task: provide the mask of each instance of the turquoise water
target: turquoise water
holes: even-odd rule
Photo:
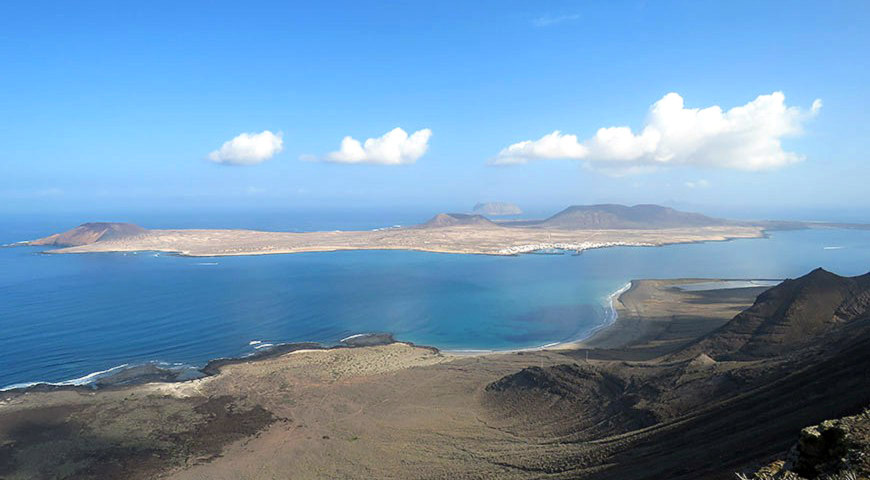
[[[659,248],[623,247],[588,251],[581,255],[530,255],[502,257],[391,251],[341,252],[241,257],[191,258],[145,252],[134,254],[47,255],[32,247],[0,248],[0,386],[35,381],[63,381],[120,365],[159,361],[200,366],[216,357],[245,355],[254,351],[253,340],[268,343],[311,341],[333,343],[354,333],[390,331],[400,339],[450,349],[503,349],[535,346],[583,337],[603,321],[606,297],[634,278],[702,277],[779,278],[799,276],[820,265],[844,276],[870,271],[870,231],[820,230],[773,233],[771,238],[668,246]]]

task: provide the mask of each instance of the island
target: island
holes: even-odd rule
[[[478,214],[492,216],[500,216],[521,215],[523,212],[521,208],[515,204],[504,202],[482,202],[476,204],[473,208],[473,213]]]
[[[727,240],[763,237],[770,225],[725,220],[654,205],[595,205],[570,207],[546,219],[494,221],[478,214],[442,213],[420,225],[360,231],[279,232],[218,229],[146,229],[130,224],[104,222],[84,224],[69,231],[23,243],[28,245],[58,247],[46,253],[79,253],[147,251],[170,252],[188,256],[218,256],[280,254],[350,250],[409,250],[443,253],[467,254],[510,255],[552,249],[579,252],[590,249],[617,246],[659,246],[668,244]]]

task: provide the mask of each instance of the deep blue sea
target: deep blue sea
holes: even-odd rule
[[[251,354],[257,344],[308,341],[332,344],[351,334],[390,331],[399,339],[447,349],[506,349],[536,346],[584,337],[604,320],[608,296],[634,278],[705,277],[748,278],[782,278],[798,276],[820,266],[846,276],[870,271],[870,231],[815,230],[772,233],[771,238],[656,247],[622,247],[587,251],[580,255],[528,255],[504,257],[389,251],[336,252],[241,257],[189,258],[151,252],[126,254],[45,255],[33,247],[0,248],[0,387],[26,382],[70,380],[120,365],[156,361],[201,366],[213,358]],[[60,218],[35,221],[9,218],[0,220],[0,244],[30,239],[73,227],[81,221]],[[290,221],[247,222],[188,219],[184,223],[138,222],[147,227],[243,227],[294,230]],[[298,229],[335,228],[338,223],[301,222]],[[344,228],[373,228],[392,224],[375,220]]]

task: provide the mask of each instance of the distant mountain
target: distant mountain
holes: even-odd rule
[[[493,216],[510,215],[518,215],[523,213],[519,206],[511,203],[499,202],[489,202],[485,203],[478,203],[474,206],[473,211],[476,214]]]
[[[571,206],[552,216],[533,225],[546,228],[577,229],[647,229],[670,228],[698,227],[731,224],[729,221],[710,217],[696,213],[683,212],[666,207],[646,204],[630,206],[614,204]]]
[[[28,242],[30,245],[67,247],[91,244],[102,240],[117,239],[141,235],[147,232],[147,230],[134,224],[126,223],[104,222],[94,222],[83,224],[71,230]]]
[[[442,213],[436,215],[419,227],[425,228],[435,228],[472,225],[490,227],[498,227],[495,223],[481,215],[454,213]]]
[[[806,345],[818,342],[820,337],[858,318],[865,317],[870,313],[870,273],[855,277],[842,277],[819,268],[797,279],[789,279],[759,295],[754,305],[739,314],[726,324],[699,340],[687,350],[693,353],[702,352],[718,360],[751,360],[787,354]]]

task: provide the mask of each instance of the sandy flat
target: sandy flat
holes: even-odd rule
[[[249,230],[149,230],[146,234],[115,240],[105,240],[86,245],[52,250],[51,253],[72,253],[150,251],[172,252],[190,256],[224,256],[376,249],[425,251],[430,252],[476,254],[508,255],[547,248],[562,248],[568,250],[581,250],[623,245],[640,246],[656,246],[668,244],[763,237],[762,227],[746,226],[723,226],[644,230],[574,230],[508,227],[454,226],[438,228],[400,228],[371,231],[308,232],[302,233],[253,231]]]

